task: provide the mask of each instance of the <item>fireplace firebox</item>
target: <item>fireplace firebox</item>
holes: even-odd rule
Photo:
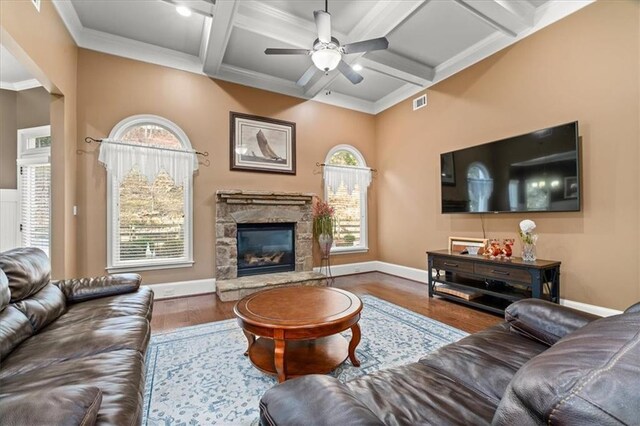
[[[262,274],[291,271],[295,271],[295,223],[255,223],[251,224],[237,224],[237,277]]]

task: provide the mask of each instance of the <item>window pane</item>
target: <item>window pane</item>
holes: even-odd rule
[[[125,132],[121,140],[143,144],[150,144],[173,148],[182,148],[182,145],[175,134],[161,126],[149,124],[132,127]]]
[[[355,156],[351,153],[347,151],[339,151],[333,154],[329,162],[330,164],[335,165],[358,166],[360,166]]]
[[[21,227],[22,245],[25,247],[37,247],[45,251],[49,256],[50,236],[50,222],[51,216],[50,212],[51,188],[51,167],[49,163],[20,166],[21,192]]]
[[[127,176],[120,186],[119,233],[120,260],[125,261],[149,259],[160,259],[181,258],[185,256],[185,227],[184,188],[174,184],[172,179],[164,172],[157,176],[154,182],[150,184],[143,175],[134,169]]]
[[[336,231],[334,234],[334,247],[348,247],[359,246],[361,243],[361,194],[357,185],[350,196],[343,185],[342,185],[335,194],[330,189],[328,192],[328,203],[335,209],[336,227]]]

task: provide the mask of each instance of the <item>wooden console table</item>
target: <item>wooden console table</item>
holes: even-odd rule
[[[512,302],[526,298],[537,298],[559,303],[560,277],[560,261],[540,260],[528,262],[516,257],[509,259],[493,259],[480,255],[465,255],[450,253],[446,249],[437,251],[428,251],[429,297],[437,296],[500,314],[504,314],[504,309]],[[457,291],[468,295],[469,299],[452,295]]]

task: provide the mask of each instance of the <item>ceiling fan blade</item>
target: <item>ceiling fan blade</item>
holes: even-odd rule
[[[316,64],[312,64],[305,72],[296,83],[299,86],[303,87],[311,80],[318,70],[318,68],[314,65]]]
[[[318,33],[318,38],[321,42],[326,43],[331,43],[331,15],[327,12],[320,10],[316,10],[318,11],[314,11],[314,18]]]
[[[265,50],[265,54],[270,55],[308,55],[312,52],[311,51],[307,49],[298,49],[276,48],[268,48],[266,49]]]
[[[363,80],[363,76],[358,73],[348,64],[342,60],[341,60],[337,67],[338,70],[348,79],[354,84],[358,84]]]
[[[373,39],[352,43],[342,46],[343,50],[345,54],[359,53],[386,49],[389,43],[385,36],[379,38]]]

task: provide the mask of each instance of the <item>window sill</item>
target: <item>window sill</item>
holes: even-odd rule
[[[336,249],[335,248],[331,250],[330,255],[352,254],[362,253],[366,253],[369,251],[368,247],[364,247],[344,248],[340,247],[342,248]]]
[[[178,262],[165,263],[151,264],[127,265],[119,266],[110,266],[106,268],[107,272],[112,273],[135,272],[142,271],[184,268],[192,267],[194,263],[193,261],[180,261]]]

